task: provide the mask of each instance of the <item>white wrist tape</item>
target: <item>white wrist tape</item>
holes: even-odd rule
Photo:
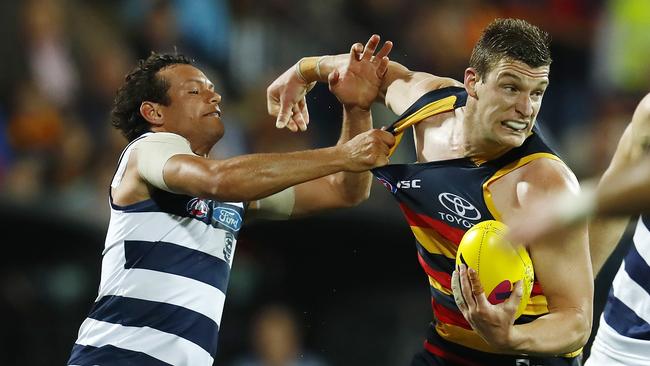
[[[184,154],[195,155],[192,151],[189,143],[184,137],[172,133],[158,132],[145,137],[137,142],[133,149],[137,151],[137,168],[140,176],[153,186],[166,191],[172,191],[165,183],[163,175],[164,167],[167,161],[173,156],[179,154]]]
[[[573,223],[581,220],[590,218],[594,214],[596,207],[596,187],[590,184],[586,184],[583,188],[580,194],[569,199],[563,202],[563,207],[558,213],[560,220],[566,223]]]
[[[284,190],[267,197],[258,200],[258,208],[259,212],[256,216],[263,218],[269,219],[284,220],[289,218],[293,212],[295,201],[295,196],[294,187],[290,187]]]

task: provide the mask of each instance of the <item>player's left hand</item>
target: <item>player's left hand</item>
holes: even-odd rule
[[[378,95],[383,77],[388,69],[389,60],[388,55],[391,50],[393,45],[391,41],[386,41],[379,51],[375,54],[380,41],[380,35],[372,35],[367,42],[365,46],[360,43],[355,43],[351,48],[347,64],[340,70],[335,70],[329,74],[328,81],[330,91],[334,94],[341,103],[347,107],[357,107],[368,111]]]
[[[267,89],[267,110],[270,115],[276,116],[276,128],[288,128],[291,132],[305,131],[309,122],[309,115],[305,97],[307,93],[315,84],[315,82],[308,84],[297,75],[295,65],[287,70],[273,82]]]
[[[502,303],[494,305],[489,302],[475,270],[462,264],[452,273],[452,288],[455,302],[465,318],[475,331],[489,344],[499,349],[508,350],[510,347],[509,343],[517,309],[523,295],[523,286],[522,281],[517,281],[510,297]]]

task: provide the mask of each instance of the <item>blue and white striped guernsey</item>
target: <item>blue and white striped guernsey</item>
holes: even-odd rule
[[[599,328],[593,343],[590,356],[585,365],[650,365],[650,219],[650,215],[640,215],[633,238],[633,243],[615,277],[600,321]]]
[[[68,363],[72,365],[175,365],[212,366],[216,352],[218,336],[229,276],[238,233],[242,225],[244,207],[242,203],[227,203],[175,194],[156,189],[149,200],[123,207],[113,204],[111,196],[111,215],[104,249],[99,294],[88,316],[82,324]],[[119,184],[136,139],[123,152],[112,185]]]

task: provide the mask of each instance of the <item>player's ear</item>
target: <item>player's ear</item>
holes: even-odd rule
[[[162,118],[163,116],[159,104],[152,102],[146,101],[141,104],[140,109],[140,113],[142,117],[154,126],[160,126],[163,122]]]
[[[479,78],[478,74],[476,69],[470,67],[465,70],[464,78],[464,82],[465,88],[467,92],[470,97],[477,98],[476,87],[477,82],[478,84]]]

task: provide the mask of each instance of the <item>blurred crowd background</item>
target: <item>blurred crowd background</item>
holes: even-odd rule
[[[127,141],[109,125],[109,114],[114,94],[128,71],[151,52],[180,52],[194,58],[223,96],[222,108],[226,134],[212,153],[220,158],[251,152],[279,152],[333,145],[338,137],[342,109],[325,85],[319,85],[308,95],[311,123],[307,133],[296,134],[274,128],[274,119],[266,113],[265,91],[269,83],[303,56],[346,53],[353,42],[365,42],[373,32],[396,44],[390,58],[416,70],[462,79],[472,47],[484,26],[494,17],[522,17],[550,32],[553,38],[551,80],[538,121],[564,159],[581,179],[602,174],[638,100],[650,90],[650,1],[644,0],[329,0],[28,0],[0,2],[0,45],[4,51],[0,76],[0,223],[4,252],[0,259],[0,312],[4,320],[0,336],[0,365],[64,365],[81,323],[97,294],[101,253],[109,212],[107,189],[118,157]],[[431,314],[426,277],[419,270],[411,234],[390,194],[375,185],[370,200],[357,207],[289,222],[246,222],[238,244],[220,335],[219,353],[215,364],[237,366],[404,365],[421,346]],[[391,124],[395,116],[380,105],[373,109],[376,126]],[[406,138],[392,161],[413,161],[414,153]],[[602,301],[610,272],[606,267],[597,289],[597,312]],[[610,268],[621,261],[615,252]]]

